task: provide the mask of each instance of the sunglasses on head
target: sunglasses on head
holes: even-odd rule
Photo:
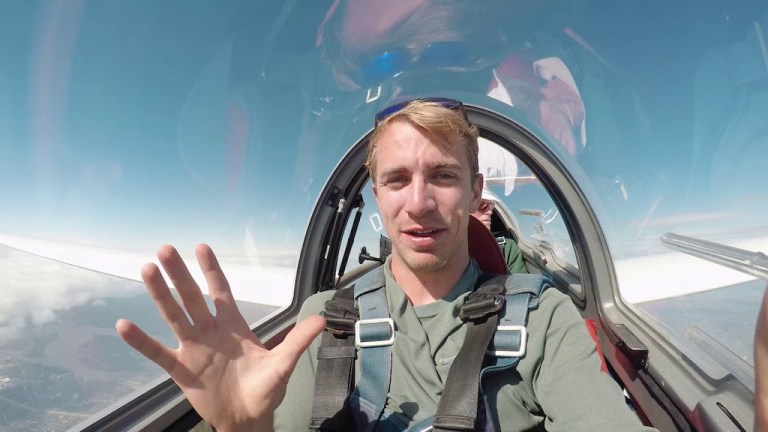
[[[388,50],[374,57],[362,66],[353,79],[362,87],[369,87],[377,84],[408,71],[421,68],[428,70],[451,68],[460,68],[471,64],[471,55],[469,47],[466,43],[453,41],[430,42],[413,60],[408,50],[396,48]]]
[[[419,101],[435,103],[447,109],[459,111],[463,116],[465,120],[469,123],[468,117],[464,105],[460,101],[448,98],[436,97],[430,97],[426,98],[420,98],[403,101],[387,107],[377,113],[375,117],[375,127],[377,127],[380,122],[402,110],[411,103],[415,101]]]

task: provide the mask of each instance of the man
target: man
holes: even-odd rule
[[[522,252],[514,239],[503,235],[504,243],[500,245],[508,269],[510,274],[517,273],[527,273],[523,257]],[[484,186],[480,204],[477,210],[471,214],[482,222],[492,233],[491,222],[494,209],[495,208],[496,198]]]
[[[477,130],[467,122],[461,103],[441,100],[408,102],[382,111],[371,139],[367,164],[373,183],[373,191],[394,249],[380,270],[384,274],[388,308],[397,332],[392,349],[391,382],[386,399],[386,414],[403,424],[412,424],[434,413],[452,362],[464,342],[466,327],[456,313],[480,273],[468,254],[467,220],[480,204],[483,180],[477,165]],[[272,429],[293,431],[306,429],[310,415],[319,335],[325,324],[318,314],[333,293],[318,293],[304,303],[299,322],[282,343],[270,351],[260,345],[237,310],[226,280],[208,246],[197,247],[197,255],[217,311],[212,317],[199,290],[175,250],[168,246],[161,248],[158,255],[193,322],[189,323],[182,308],[175,302],[157,267],[149,263],[141,273],[159,310],[179,339],[180,347],[174,351],[149,337],[129,321],[120,320],[116,325],[119,335],[129,344],[168,371],[203,418],[222,431]],[[514,371],[504,372],[486,388],[496,431],[538,430],[613,431],[647,430],[629,410],[616,383],[601,371],[594,345],[569,298],[553,288],[543,292],[539,307],[528,314],[528,350]]]
[[[513,192],[518,178],[518,167],[517,159],[509,152],[497,144],[485,138],[478,137],[478,160],[479,172],[483,175],[484,183],[480,205],[472,215],[482,222],[497,238],[503,238],[504,242],[501,247],[509,273],[527,273],[522,253],[516,241],[503,233],[495,233],[492,229],[492,215],[498,199],[488,188],[488,183],[492,182],[504,185],[504,195],[508,196]]]

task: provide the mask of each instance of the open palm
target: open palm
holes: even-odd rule
[[[238,310],[227,281],[211,249],[206,244],[196,247],[197,259],[205,276],[216,311],[215,316],[211,314],[199,287],[192,277],[177,251],[172,246],[162,246],[158,252],[158,258],[180,296],[184,308],[176,302],[158,267],[148,263],[142,270],[142,278],[161,315],[179,340],[179,347],[174,350],[153,339],[129,320],[119,320],[116,325],[118,334],[132,347],[167,371],[202,417],[221,431],[267,429],[271,426],[273,412],[284,398],[287,382],[301,354],[324,327],[324,320],[318,316],[308,318],[300,323],[289,333],[281,344],[271,350],[265,349],[252,332]]]

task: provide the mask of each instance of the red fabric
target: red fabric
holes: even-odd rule
[[[508,274],[508,269],[500,247],[493,235],[484,224],[474,217],[470,215],[468,232],[469,244],[469,254],[477,263],[481,271],[485,273],[500,274]]]
[[[588,331],[593,340],[594,340],[601,363],[601,370],[607,373],[608,369],[606,363],[598,338],[596,324],[593,320],[585,319],[584,321]]]

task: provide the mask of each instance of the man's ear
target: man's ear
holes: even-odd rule
[[[479,173],[474,176],[472,185],[472,189],[473,195],[470,208],[470,212],[476,212],[481,202],[484,179],[483,174]]]

